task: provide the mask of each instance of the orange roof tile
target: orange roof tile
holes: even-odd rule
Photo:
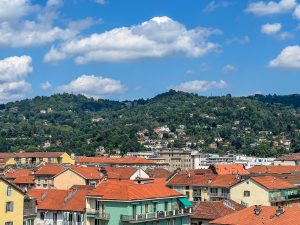
[[[300,153],[290,153],[292,154],[287,154],[283,155],[278,158],[277,158],[274,160],[281,161],[287,161],[300,160]]]
[[[236,175],[197,175],[193,173],[182,171],[174,176],[173,178],[169,180],[168,185],[174,186],[178,185],[185,186],[198,186],[209,187],[207,186],[214,187],[230,187],[239,182],[240,180],[240,176]]]
[[[28,189],[28,194],[33,197],[37,200],[38,204],[37,206],[38,210],[64,211],[85,212],[86,202],[86,198],[87,192],[90,190],[77,190],[73,197],[71,197],[69,201],[65,201],[66,197],[67,197],[71,194],[72,190],[66,190],[44,189],[46,190],[40,189],[30,189],[29,191]]]
[[[278,216],[275,215],[277,207],[269,206],[262,206],[262,209],[259,215],[254,214],[255,205],[251,207],[247,208],[217,219],[210,222],[210,224],[223,225],[300,225],[300,210],[298,207],[294,207],[284,208],[284,213]]]
[[[100,172],[98,167],[83,167],[73,166],[69,168],[71,169],[82,176],[86,179],[91,180],[98,180],[102,178],[103,176]]]
[[[139,169],[132,167],[104,167],[100,169],[103,170],[105,170],[109,179],[130,179],[130,177]]]
[[[8,157],[10,158],[14,157],[25,158],[31,157],[42,158],[54,158],[59,157],[65,152],[10,152],[8,153],[0,153],[0,158],[4,157]]]
[[[242,175],[249,174],[249,173],[244,167],[244,165],[240,164],[214,164],[216,165],[212,165],[211,167],[214,172],[219,175],[233,174],[237,174]]]
[[[21,176],[16,178],[15,178],[13,182],[15,184],[35,184],[34,177],[32,176]]]
[[[11,169],[7,170],[4,174],[6,179],[16,179],[18,177],[25,176],[29,176],[33,174],[33,171],[28,169]]]
[[[163,178],[167,179],[172,173],[169,171],[165,169],[161,168],[150,168],[146,170],[146,173],[152,178]]]
[[[245,207],[231,200],[226,200],[222,201],[203,202],[199,202],[198,206],[194,211],[192,217],[192,218],[197,219],[213,220],[230,214],[245,208]]]
[[[50,164],[46,164],[44,165],[39,168],[38,169],[34,174],[36,176],[43,176],[41,175],[53,176],[63,171],[65,168],[62,166]]]
[[[294,188],[296,187],[292,184],[280,179],[273,176],[257,176],[255,177],[254,177],[249,178],[253,180],[257,183],[263,186],[269,190],[286,189]]]
[[[248,168],[249,173],[254,174],[274,174],[293,173],[300,173],[300,166],[255,166],[249,169]]]
[[[119,164],[132,165],[139,164],[137,165],[144,164],[155,164],[155,162],[154,161],[142,158],[122,158],[104,157],[80,157],[75,160],[76,165],[77,164],[85,163],[89,163],[108,164]]]
[[[182,196],[182,194],[165,186],[164,182],[161,180],[156,180],[152,183],[138,184],[133,181],[129,180],[108,180],[104,181],[97,186],[97,188],[89,193],[90,196],[99,196],[106,200],[113,200],[128,201],[148,199],[154,199],[158,198],[171,197]]]

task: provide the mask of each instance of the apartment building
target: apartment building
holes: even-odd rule
[[[296,166],[300,165],[300,153],[291,153],[293,154],[288,154],[280,156],[280,157],[275,159],[274,161],[274,165],[291,166]]]
[[[179,149],[174,148],[170,149],[161,149],[159,153],[160,157],[161,158],[165,159],[165,163],[169,164],[169,170],[173,171],[179,168],[183,170],[192,168],[191,151],[189,150]]]
[[[107,180],[98,185],[96,189],[88,193],[87,200],[87,225],[94,225],[105,224],[109,225],[124,224],[138,224],[143,225],[147,223],[165,225],[169,224],[180,225],[186,225],[190,224],[190,218],[192,211],[192,204],[186,199],[184,195],[166,187],[164,183],[160,180],[138,180],[134,181],[128,180]]]

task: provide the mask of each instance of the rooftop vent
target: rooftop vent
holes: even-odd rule
[[[278,216],[282,215],[285,211],[283,207],[284,206],[278,206],[278,207],[275,214],[277,215],[275,216]]]
[[[254,212],[255,215],[259,215],[261,213],[262,209],[261,205],[255,205]]]

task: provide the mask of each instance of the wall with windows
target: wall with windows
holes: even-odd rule
[[[68,169],[57,175],[53,178],[53,184],[56,189],[61,189],[66,190],[70,188],[74,185],[86,185],[86,181],[84,178],[73,171],[69,169]]]
[[[7,225],[22,225],[23,223],[23,214],[24,198],[24,194],[23,194],[12,186],[11,186],[7,183],[1,179],[0,180],[0,197],[1,201],[0,208],[0,224]]]
[[[37,216],[36,220],[37,224],[42,225],[64,225],[70,223],[68,224],[84,225],[85,223],[85,213],[81,212],[77,212],[57,211],[47,211],[39,210]]]

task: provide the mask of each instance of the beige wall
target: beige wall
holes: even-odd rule
[[[54,188],[53,183],[53,178],[50,176],[36,176],[35,179],[35,188],[38,189],[52,189]]]
[[[296,165],[295,161],[274,161],[274,165],[290,166],[295,166]]]
[[[86,185],[86,180],[71,170],[68,169],[61,173],[55,176],[53,181],[54,185],[54,188],[59,189],[68,189],[74,185]]]
[[[249,207],[254,205],[258,205],[269,206],[271,205],[269,201],[269,192],[265,189],[251,180],[246,180],[234,186],[230,189],[230,198],[238,203],[239,203],[243,202],[248,204],[247,206]],[[250,191],[250,196],[248,197],[244,197],[244,191]]]

